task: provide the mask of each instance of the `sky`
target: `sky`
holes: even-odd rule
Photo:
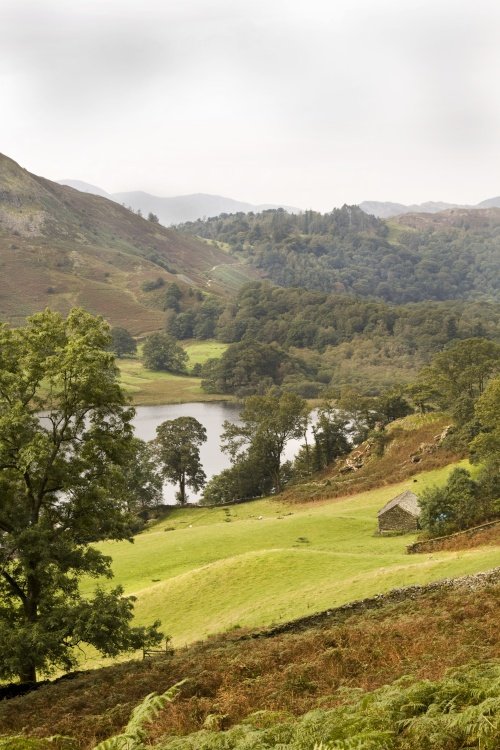
[[[52,179],[80,179],[111,192],[141,190],[164,196],[204,192],[256,203],[278,203],[322,210],[366,200],[389,200],[411,204],[431,199],[470,204],[500,194],[500,2],[491,0],[176,0],[0,0],[0,150],[31,171]]]

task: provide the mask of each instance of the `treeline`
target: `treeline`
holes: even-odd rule
[[[217,504],[279,492],[291,481],[300,481],[327,467],[369,437],[376,457],[383,455],[388,439],[386,425],[415,411],[441,410],[447,413],[454,425],[445,439],[448,447],[459,453],[468,453],[472,461],[481,467],[474,477],[464,468],[455,468],[444,487],[428,488],[420,498],[422,528],[431,536],[438,536],[460,530],[500,515],[500,344],[480,338],[455,341],[433,356],[431,362],[420,371],[416,380],[406,388],[387,390],[377,397],[364,395],[353,389],[342,389],[334,399],[322,401],[312,423],[312,439],[306,440],[307,430],[311,423],[307,402],[296,394],[273,388],[263,395],[253,395],[245,399],[238,424],[224,423],[221,447],[231,458],[232,465],[209,481],[204,491],[202,503]],[[305,442],[292,463],[282,461],[285,444],[291,438],[301,438]]]
[[[265,391],[270,385],[279,385],[311,399],[331,386],[354,385],[368,392],[379,392],[397,382],[410,381],[432,355],[450,342],[475,337],[495,338],[498,334],[500,308],[498,304],[449,301],[445,303],[422,303],[399,306],[347,296],[314,292],[299,288],[285,289],[263,282],[252,282],[242,288],[236,298],[221,306],[221,301],[209,296],[200,300],[180,299],[178,312],[170,308],[167,331],[176,338],[191,338],[201,329],[206,339],[212,336],[231,345],[220,360],[210,360],[200,370],[206,391],[244,396]],[[182,309],[189,302],[190,308]]]
[[[454,220],[447,215],[405,224],[403,219],[387,222],[366,214],[356,206],[345,206],[325,214],[309,211],[296,215],[288,214],[282,209],[247,214],[239,213],[190,222],[177,227],[179,231],[228,244],[231,252],[249,261],[275,283],[285,287],[298,286],[317,291],[345,293],[374,297],[397,304],[427,300],[475,299],[500,300],[498,281],[500,270],[500,212],[475,212],[473,220],[459,214]]]

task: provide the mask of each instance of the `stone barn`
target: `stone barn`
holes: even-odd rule
[[[412,492],[407,490],[391,500],[382,508],[378,512],[378,525],[380,533],[397,532],[402,533],[413,532],[419,530],[419,518],[421,511],[418,501],[418,497]]]

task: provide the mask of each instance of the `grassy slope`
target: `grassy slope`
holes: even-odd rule
[[[167,706],[150,728],[150,740],[154,742],[173,734],[186,734],[200,729],[209,714],[224,715],[224,728],[240,722],[256,711],[286,711],[298,716],[317,707],[326,708],[342,702],[345,693],[337,693],[338,688],[347,687],[371,690],[405,675],[411,675],[416,679],[440,679],[447,668],[500,657],[498,618],[500,599],[500,584],[479,588],[464,585],[460,590],[437,590],[371,611],[324,619],[299,631],[277,634],[266,638],[238,640],[235,635],[213,639],[176,652],[172,658],[130,662],[76,676],[20,698],[0,703],[0,734],[22,731],[39,737],[60,734],[76,737],[80,748],[89,748],[123,728],[134,706],[150,691],[163,691],[180,679],[188,678],[177,701]],[[225,747],[226,734],[222,734],[217,748]],[[196,737],[187,747],[199,747]],[[312,741],[304,747],[312,750]]]
[[[177,375],[170,373],[152,371],[145,368],[140,360],[136,358],[125,358],[116,361],[121,372],[121,383],[127,393],[131,396],[134,403],[144,405],[178,403],[201,401],[228,400],[227,396],[215,394],[208,394],[201,389],[201,378]],[[205,341],[193,341],[186,343],[184,347],[189,355],[188,370],[196,363],[201,364],[210,358],[219,358],[228,345],[211,340]]]
[[[499,547],[487,546],[470,550],[407,556],[404,549],[414,536],[382,538],[375,536],[377,510],[389,499],[407,487],[419,489],[444,480],[450,468],[420,474],[416,483],[412,480],[331,502],[314,505],[285,506],[282,502],[270,499],[224,509],[176,509],[165,520],[136,538],[135,543],[105,543],[100,548],[112,556],[116,580],[137,597],[136,611],[139,623],[161,618],[165,631],[173,636],[175,645],[184,644],[236,626],[256,627],[281,622],[348,601],[412,583],[419,583],[491,568],[499,563]]]
[[[217,247],[179,233],[143,219],[113,201],[66,187],[29,173],[13,161],[0,154],[0,271],[0,319],[16,325],[22,324],[26,316],[48,306],[66,313],[72,305],[82,305],[92,313],[101,314],[113,325],[123,325],[137,336],[163,328],[166,314],[155,301],[154,294],[144,294],[142,282],[162,277],[166,282],[175,281],[217,293],[232,291],[255,274],[250,268],[238,264],[238,271],[227,280],[212,278],[212,269],[238,262]]]

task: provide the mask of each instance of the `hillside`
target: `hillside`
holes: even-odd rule
[[[217,293],[229,289],[223,282],[211,281],[210,271],[214,266],[229,265],[235,262],[216,246],[178,233],[143,219],[116,203],[99,196],[84,193],[31,174],[3,154],[0,159],[0,319],[19,325],[26,316],[47,306],[65,312],[73,305],[81,305],[91,312],[102,314],[113,324],[125,325],[133,334],[141,334],[163,327],[165,314],[153,296],[142,291],[142,283],[158,278],[204,289]],[[231,281],[234,285],[249,278],[241,265],[237,274],[233,274]]]
[[[391,303],[403,304],[422,301],[469,300],[500,301],[500,209],[494,208],[478,210],[453,209],[437,214],[409,214],[387,222],[365,213],[356,206],[344,206],[326,214],[308,211],[296,216],[280,211],[269,211],[258,214],[228,216],[188,223],[179,228],[183,233],[202,237],[228,245],[233,256],[249,261],[274,283],[288,287],[295,286],[325,292],[354,294],[363,297],[375,297]]]
[[[21,733],[36,737],[63,735],[75,738],[80,749],[93,748],[95,743],[122,730],[136,704],[152,691],[162,692],[179,680],[188,678],[178,699],[164,709],[148,729],[147,746],[169,747],[172,741],[176,750],[261,750],[276,747],[262,731],[283,724],[295,726],[296,717],[315,710],[302,720],[312,728],[311,721],[315,715],[318,739],[326,737],[330,725],[322,712],[345,706],[346,702],[363,697],[362,712],[366,717],[367,697],[362,690],[373,690],[406,676],[392,688],[402,705],[408,707],[412,700],[403,693],[418,680],[441,680],[447,670],[474,662],[500,659],[498,620],[500,597],[499,570],[495,573],[422,589],[414,587],[391,598],[379,600],[375,609],[360,607],[340,612],[327,612],[312,622],[297,623],[285,632],[260,634],[239,631],[179,650],[169,658],[130,662],[78,675],[19,698],[0,702],[0,733]],[[454,750],[465,745],[411,744],[405,747],[433,750]],[[474,672],[462,668],[461,691],[456,683],[444,703],[464,692],[467,675]],[[314,739],[305,734],[306,744],[293,745],[293,749],[312,750]],[[56,737],[50,745],[29,745],[35,750],[58,746]],[[393,747],[385,744],[369,744],[372,750]],[[21,750],[27,745],[6,744],[10,750]],[[483,667],[491,687],[494,673]],[[430,708],[436,730],[436,704]],[[67,739],[63,747],[73,747]],[[426,709],[419,705],[418,715]]]
[[[359,204],[359,208],[368,214],[373,215],[379,218],[386,219],[409,213],[435,213],[452,208],[458,207],[458,204],[454,204],[445,202],[438,202],[430,201],[419,204],[402,204],[397,202],[383,201],[364,201]]]
[[[240,627],[258,627],[279,623],[355,599],[373,595],[400,586],[485,570],[498,564],[498,548],[488,546],[464,551],[444,552],[407,556],[405,546],[414,540],[414,536],[380,537],[376,535],[376,512],[391,498],[408,488],[418,491],[430,485],[444,483],[452,466],[422,473],[405,481],[326,502],[286,502],[285,498],[259,500],[226,508],[207,508],[173,509],[164,520],[136,537],[134,545],[124,542],[102,543],[98,548],[112,556],[115,581],[137,597],[136,616],[140,624],[159,618],[176,647],[214,634]],[[87,581],[83,589],[89,592],[95,588],[95,581]]]
[[[500,656],[499,630],[500,579],[498,536],[478,538],[474,545],[408,555],[406,549],[416,535],[378,536],[376,511],[397,493],[410,488],[418,493],[430,486],[443,484],[454,466],[441,438],[445,422],[442,414],[412,415],[390,424],[390,440],[382,457],[373,456],[363,443],[348,460],[363,458],[361,468],[343,476],[344,459],[310,483],[282,495],[231,506],[174,508],[130,542],[103,542],[98,547],[113,558],[114,581],[83,580],[83,592],[119,584],[136,598],[136,620],[139,625],[160,618],[175,650],[166,654],[106,665],[89,652],[82,671],[19,697],[0,702],[0,750],[26,750],[26,739],[11,737],[54,738],[43,742],[30,741],[29,750],[90,750],[98,742],[122,730],[135,706],[151,691],[161,692],[183,679],[180,695],[151,722],[143,745],[161,750],[271,750],[277,746],[294,750],[314,750],[312,742],[372,731],[363,750],[458,750],[462,747],[495,749],[495,744],[462,744],[477,712],[484,711],[496,721],[491,704]],[[387,746],[386,739],[409,716],[426,724],[427,695],[434,745],[415,745],[414,723],[406,725]],[[443,724],[443,744],[437,743],[437,716],[447,717],[452,697],[454,711],[468,719],[467,730],[449,737]],[[416,452],[421,458],[416,464],[409,459]],[[345,729],[345,712],[353,716]]]

